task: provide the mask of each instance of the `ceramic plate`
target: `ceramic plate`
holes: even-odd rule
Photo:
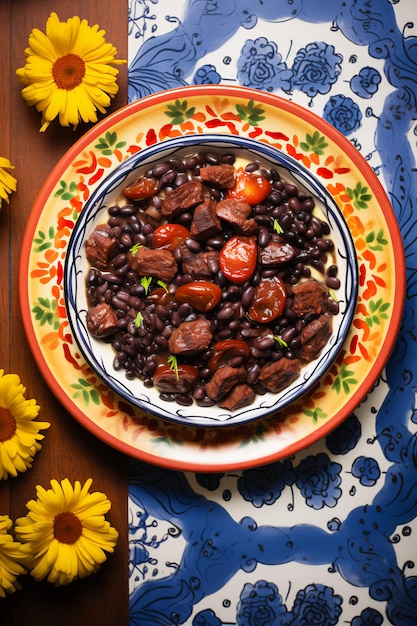
[[[175,89],[155,94],[124,107],[92,128],[68,151],[49,176],[36,201],[24,235],[19,276],[19,290],[23,322],[30,346],[39,368],[52,391],[73,416],[100,439],[129,455],[168,468],[195,471],[216,471],[249,467],[270,462],[292,454],[316,441],[342,422],[360,402],[378,378],[393,346],[400,323],[405,289],[405,272],[402,242],[396,220],[386,195],[375,174],[348,140],[312,112],[274,95],[249,89],[215,85]],[[335,200],[349,226],[356,250],[359,269],[359,293],[351,329],[337,359],[315,387],[304,397],[276,415],[243,425],[208,429],[174,424],[160,419],[126,402],[97,377],[83,358],[72,335],[63,298],[63,271],[67,244],[79,212],[102,178],[127,158],[145,147],[176,136],[205,132],[234,134],[270,144],[299,161],[319,179]]]

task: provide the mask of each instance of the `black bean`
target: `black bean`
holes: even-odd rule
[[[197,385],[193,390],[193,396],[195,400],[202,400],[204,399],[206,395],[205,392],[204,387]]]
[[[166,350],[168,347],[168,340],[162,335],[157,335],[154,340],[154,343],[160,348]]]
[[[178,187],[188,181],[188,177],[186,173],[185,172],[181,172],[177,174],[173,182],[174,182],[175,186]]]
[[[289,344],[292,339],[296,336],[297,332],[296,328],[291,326],[291,327],[285,329],[281,334],[281,336],[282,340]]]
[[[177,158],[173,158],[169,160],[169,163],[170,167],[181,173],[186,172],[186,167],[182,159]]]
[[[207,395],[206,397],[202,399],[197,401],[198,406],[205,407],[210,407],[214,405],[215,405],[215,401],[210,398]]]
[[[129,249],[130,248],[132,247],[132,238],[130,234],[126,233],[125,232],[122,236],[120,241],[123,246]]]
[[[194,156],[187,158],[185,161],[185,165],[187,169],[191,169],[192,170],[197,167],[200,163],[200,160],[198,156]]]
[[[247,383],[250,385],[254,385],[257,381],[259,376],[260,370],[260,366],[256,363],[247,368]]]
[[[106,275],[107,282],[115,285],[119,285],[123,284],[123,279],[120,275],[110,273]]]
[[[230,303],[228,303],[223,306],[220,309],[217,314],[217,319],[221,321],[229,320],[234,314],[232,307],[231,307]]]
[[[140,233],[141,229],[141,226],[136,215],[133,215],[129,217],[128,222],[129,226],[133,232],[134,233]]]
[[[327,305],[328,310],[331,314],[336,315],[339,313],[339,303],[334,300],[332,299],[334,298],[328,298]]]
[[[326,286],[330,289],[336,290],[340,288],[341,284],[339,278],[331,276],[327,276],[326,280],[325,281]]]
[[[308,197],[302,201],[302,208],[304,211],[311,212],[315,207],[315,203],[313,199],[314,198]]]
[[[271,193],[269,197],[270,202],[274,205],[281,205],[283,201],[283,196],[282,192],[276,189],[274,189]]]
[[[187,394],[176,394],[175,397],[176,402],[181,405],[184,406],[190,406],[193,404],[193,400],[191,395]]]
[[[138,212],[138,208],[136,206],[132,205],[126,205],[122,207],[121,206],[119,213],[120,216],[124,218],[128,218],[133,215],[134,215]]]
[[[108,224],[112,227],[116,227],[121,225],[122,223],[122,221],[120,217],[116,216],[111,216],[108,221]]]
[[[225,242],[224,237],[220,235],[217,236],[209,238],[206,242],[207,246],[208,246],[215,249],[221,249],[223,246]]]
[[[238,368],[241,367],[244,362],[244,360],[243,356],[239,355],[237,355],[229,359],[228,363],[230,367],[234,368]]]
[[[267,246],[271,238],[271,234],[269,230],[265,227],[261,227],[258,232],[258,237],[257,241],[259,247],[264,248]]]
[[[169,163],[165,162],[161,162],[154,166],[151,171],[151,175],[157,178],[160,178],[164,174],[171,169],[171,167]]]
[[[235,163],[235,155],[231,153],[227,154],[221,155],[221,163],[232,165]]]
[[[217,154],[210,152],[209,152],[204,155],[204,157],[205,161],[210,165],[218,165],[220,162],[220,158]]]
[[[117,268],[115,272],[118,277],[121,277],[128,273],[130,269],[130,266],[127,262],[126,264],[122,266]]]
[[[256,345],[259,350],[264,350],[269,349],[275,345],[275,339],[271,336],[265,336],[258,340]]]
[[[296,187],[297,186],[290,183],[286,182],[284,184],[284,188],[288,196],[288,197],[297,196],[298,194],[298,188]]]

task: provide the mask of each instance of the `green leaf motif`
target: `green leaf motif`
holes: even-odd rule
[[[174,104],[168,104],[167,108],[164,112],[170,119],[172,125],[184,123],[188,119],[195,113],[195,107],[188,107],[188,102],[185,100],[181,101],[177,99]]]
[[[71,384],[71,386],[75,391],[72,399],[77,399],[82,397],[85,405],[88,406],[90,402],[94,403],[96,405],[100,405],[100,395],[93,385],[84,379],[78,379],[78,383]]]
[[[64,180],[60,180],[59,186],[58,190],[54,193],[54,197],[59,198],[66,201],[70,200],[77,195],[77,185],[75,181],[71,181],[69,185]]]
[[[51,248],[55,235],[55,230],[53,226],[50,226],[47,234],[39,230],[37,234],[33,239],[33,245],[34,243],[33,249],[35,253],[39,253]]]
[[[313,410],[307,409],[306,409],[302,412],[307,416],[312,418],[314,424],[318,423],[319,419],[323,419],[327,418],[327,413],[326,413],[319,407]]]
[[[119,150],[128,144],[124,141],[117,142],[117,133],[115,132],[107,131],[104,136],[99,138],[99,143],[95,145],[95,148],[100,151],[104,155],[108,156],[113,154],[115,149]]]
[[[367,209],[369,204],[373,197],[369,192],[369,187],[365,186],[362,187],[362,183],[358,182],[354,189],[348,187],[346,190],[350,198],[352,199],[354,207],[358,210]]]
[[[375,231],[371,231],[367,234],[366,239],[369,248],[373,251],[379,251],[383,250],[386,245],[388,244],[388,240],[385,238],[383,229],[380,229],[377,234]]]
[[[312,152],[318,155],[323,155],[328,144],[324,135],[321,135],[317,130],[311,135],[307,132],[305,141],[300,142],[300,147],[303,151],[308,152]]]
[[[152,441],[157,444],[163,444],[168,446],[172,448],[176,446],[181,446],[183,445],[183,441],[179,438],[175,437],[165,437],[159,436],[161,437],[155,437]]]
[[[365,318],[366,322],[371,329],[373,325],[380,325],[381,321],[389,318],[386,312],[391,306],[389,302],[383,302],[382,297],[376,301],[372,300],[369,303],[369,307],[370,315]]]
[[[255,444],[259,442],[264,442],[265,440],[264,435],[267,429],[266,424],[258,423],[255,428],[251,435],[246,437],[242,442],[239,447],[241,448],[246,447],[250,444]]]
[[[240,104],[236,104],[236,108],[238,116],[242,121],[247,121],[250,125],[254,126],[258,126],[259,122],[265,119],[265,110],[261,107],[255,104],[254,100],[252,99],[248,101],[246,106]]]
[[[341,393],[342,391],[346,394],[350,393],[352,387],[357,385],[358,383],[357,379],[354,377],[355,371],[349,370],[345,364],[342,364],[340,371],[333,383],[332,388],[337,393]]]
[[[39,297],[36,305],[33,306],[32,311],[34,315],[36,320],[40,322],[40,326],[48,325],[52,326],[55,331],[59,328],[59,320],[56,314],[56,304],[55,300],[50,300],[49,298]]]

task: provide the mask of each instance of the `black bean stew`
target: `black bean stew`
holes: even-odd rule
[[[119,202],[108,209],[108,223],[97,226],[86,242],[86,253],[90,266],[86,280],[88,309],[86,326],[92,335],[111,343],[115,352],[114,369],[124,371],[128,379],[140,378],[147,387],[156,386],[162,399],[185,405],[218,406],[231,411],[252,403],[257,394],[276,393],[288,386],[299,376],[303,364],[316,360],[332,333],[332,315],[339,313],[335,291],[340,285],[329,224],[316,209],[313,197],[281,176],[277,170],[265,168],[256,162],[241,162],[232,154],[206,152],[158,163],[125,189]]]

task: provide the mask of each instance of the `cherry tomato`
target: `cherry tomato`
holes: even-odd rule
[[[173,251],[181,244],[185,243],[186,239],[190,237],[190,231],[184,226],[178,224],[168,223],[156,228],[153,234],[153,244],[154,248],[164,248]]]
[[[220,252],[219,259],[220,268],[224,276],[232,282],[237,284],[245,282],[253,273],[256,267],[257,259],[257,246],[256,242],[253,238],[237,235],[227,241]]]
[[[248,313],[252,320],[261,323],[267,323],[273,320],[282,314],[285,309],[287,294],[284,282],[277,276],[262,279],[257,286],[250,305],[248,309]]]
[[[185,393],[193,389],[199,378],[199,373],[197,367],[195,366],[183,364],[178,364],[176,370],[167,365],[159,365],[154,373],[153,380],[155,386],[161,391],[172,393]]]
[[[213,309],[220,301],[222,292],[219,286],[214,283],[205,281],[195,281],[179,286],[176,290],[174,298],[178,303],[188,303],[197,310],[204,312]]]
[[[248,173],[243,168],[239,168],[235,174],[235,186],[228,191],[228,197],[236,200],[248,202],[251,205],[256,205],[263,202],[272,190],[272,187],[269,181],[260,174],[255,172]]]
[[[238,356],[248,357],[250,353],[250,348],[248,344],[242,340],[236,339],[228,339],[230,340],[225,340],[215,343],[213,347],[214,351],[213,354],[209,360],[208,365],[210,371],[215,371],[223,364],[233,357]]]
[[[123,194],[128,198],[132,200],[138,200],[145,199],[151,197],[158,192],[159,188],[159,184],[157,179],[152,177],[142,177],[123,189]]]

